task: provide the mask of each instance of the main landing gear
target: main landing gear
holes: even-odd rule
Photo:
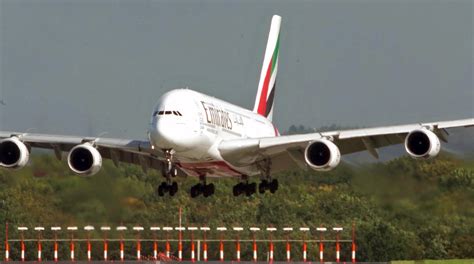
[[[235,196],[239,196],[245,194],[246,196],[250,196],[256,193],[257,189],[257,184],[255,183],[241,182],[239,183],[233,187],[233,195]],[[272,194],[276,192],[279,186],[278,180],[274,179],[270,181],[266,180],[262,180],[258,186],[258,191],[260,194],[264,194],[268,189]]]
[[[191,187],[190,192],[191,197],[194,198],[202,194],[204,197],[208,197],[214,194],[215,190],[215,186],[213,183],[209,184],[206,183],[206,181],[205,176],[201,176],[200,179],[200,183],[197,184]]]
[[[271,159],[265,159],[258,163],[257,166],[261,172],[262,178],[261,182],[258,186],[258,192],[263,195],[268,189],[272,194],[276,192],[279,186],[278,180],[272,178],[270,173],[271,163]],[[244,194],[247,196],[251,196],[252,194],[256,193],[257,189],[256,183],[248,183],[248,177],[244,175],[242,178],[243,182],[239,183],[233,187],[233,195],[238,196]]]
[[[266,193],[264,192],[268,190],[272,193],[272,194],[276,192],[279,186],[278,180],[274,179],[270,181],[268,180],[262,180],[260,184],[258,189],[260,194]]]
[[[233,194],[234,196],[238,196],[244,194],[247,196],[251,196],[252,194],[256,193],[256,189],[257,187],[256,183],[241,182],[239,183],[233,187]]]
[[[159,186],[157,191],[159,196],[163,196],[166,194],[164,193],[169,193],[170,196],[174,196],[177,192],[178,191],[178,187],[177,182],[173,181],[172,183],[167,181],[166,182],[162,182]]]
[[[171,150],[166,150],[164,151],[165,159],[165,163],[162,169],[162,175],[167,179],[161,183],[157,189],[157,192],[159,196],[164,196],[168,192],[170,196],[174,196],[177,193],[178,189],[178,183],[170,179],[177,176],[177,169],[173,163],[172,160],[172,155]]]

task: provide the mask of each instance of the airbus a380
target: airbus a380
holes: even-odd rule
[[[403,143],[408,154],[415,158],[432,158],[440,152],[440,141],[447,141],[448,128],[474,126],[474,118],[451,121],[413,124],[340,131],[281,136],[272,121],[276,79],[278,69],[279,47],[279,37],[281,17],[275,15],[272,19],[254,107],[252,111],[189,89],[178,89],[167,92],[159,100],[153,110],[148,130],[148,141],[138,140],[82,137],[12,132],[0,132],[0,166],[9,169],[23,168],[28,162],[31,149],[36,148],[52,149],[59,160],[64,152],[68,152],[67,161],[71,170],[80,175],[88,176],[96,174],[101,168],[103,158],[111,159],[116,166],[121,162],[139,164],[145,172],[150,168],[160,170],[165,180],[157,189],[159,195],[175,195],[178,189],[177,182],[172,179],[178,175],[199,177],[200,182],[191,188],[190,193],[192,197],[202,195],[206,197],[214,193],[214,184],[205,182],[208,177],[233,177],[239,181],[233,188],[233,195],[238,196],[242,194],[249,196],[258,190],[261,194],[267,191],[274,193],[278,188],[278,182],[271,174],[298,166],[302,168],[308,167],[318,171],[325,171],[333,169],[340,163],[341,155],[367,150],[373,156],[378,158],[377,148]],[[255,182],[249,182],[251,176],[258,176],[261,180],[258,186]]]

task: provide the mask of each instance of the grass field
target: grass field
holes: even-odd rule
[[[429,260],[409,261],[393,261],[390,263],[395,264],[474,264],[474,259],[454,259],[450,260]]]

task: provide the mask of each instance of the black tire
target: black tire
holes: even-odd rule
[[[158,185],[157,192],[160,197],[163,197],[165,193],[163,189],[163,187],[161,184],[159,187]]]
[[[245,194],[248,198],[249,197],[253,194],[252,193],[250,189],[249,186],[246,186],[245,189]]]
[[[169,191],[169,187],[167,183],[166,182],[162,182],[160,186],[165,194],[166,193]]]
[[[199,183],[195,185],[196,187],[196,189],[198,193],[198,195],[204,194],[204,189],[205,189],[203,184]]]
[[[177,182],[173,182],[170,186],[169,184],[169,192],[170,196],[174,196],[177,192],[178,191],[178,187]]]
[[[232,190],[234,197],[240,196],[238,195],[241,193],[239,193],[237,185],[234,185]]]
[[[233,190],[233,194],[235,197],[239,196],[242,192],[241,183],[234,185]]]
[[[199,196],[200,193],[198,185],[193,185],[191,188],[190,192],[191,198],[197,198],[195,197]]]
[[[215,190],[214,184],[206,184],[208,185],[203,185],[203,193],[204,197],[208,197],[212,195],[214,192],[214,188]]]
[[[251,184],[246,184],[245,188],[245,192],[246,196],[250,196],[256,192],[256,183],[249,183]]]
[[[257,184],[255,182],[248,184],[248,185],[252,194],[256,193],[257,191]]]
[[[274,179],[273,181],[272,179],[272,183],[271,181],[269,188],[270,186],[270,191],[272,194],[276,192],[278,189],[279,185],[278,180]]]
[[[260,194],[264,194],[265,192],[268,188],[268,182],[266,180],[262,180],[260,184],[259,185],[258,190]]]
[[[215,192],[215,185],[212,183],[208,185],[209,187],[209,191],[210,195],[213,195]]]

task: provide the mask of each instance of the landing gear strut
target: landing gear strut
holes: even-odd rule
[[[276,192],[279,186],[278,180],[274,179],[272,179],[270,171],[271,167],[271,160],[267,159],[256,165],[258,166],[260,170],[262,175],[262,179],[259,185],[258,189],[260,194],[264,194],[268,189],[272,194]]]
[[[165,159],[165,163],[162,169],[162,175],[167,179],[161,183],[157,189],[157,192],[159,196],[164,196],[166,192],[167,194],[168,192],[170,196],[174,196],[177,193],[178,189],[178,185],[176,181],[173,181],[170,179],[177,176],[177,169],[173,163],[172,160],[173,159],[171,150],[164,150]]]
[[[208,197],[214,194],[215,190],[215,187],[213,183],[209,184],[206,183],[206,179],[205,176],[201,176],[200,179],[200,183],[197,184],[191,187],[190,192],[191,197],[194,198],[202,194],[204,197]]]

